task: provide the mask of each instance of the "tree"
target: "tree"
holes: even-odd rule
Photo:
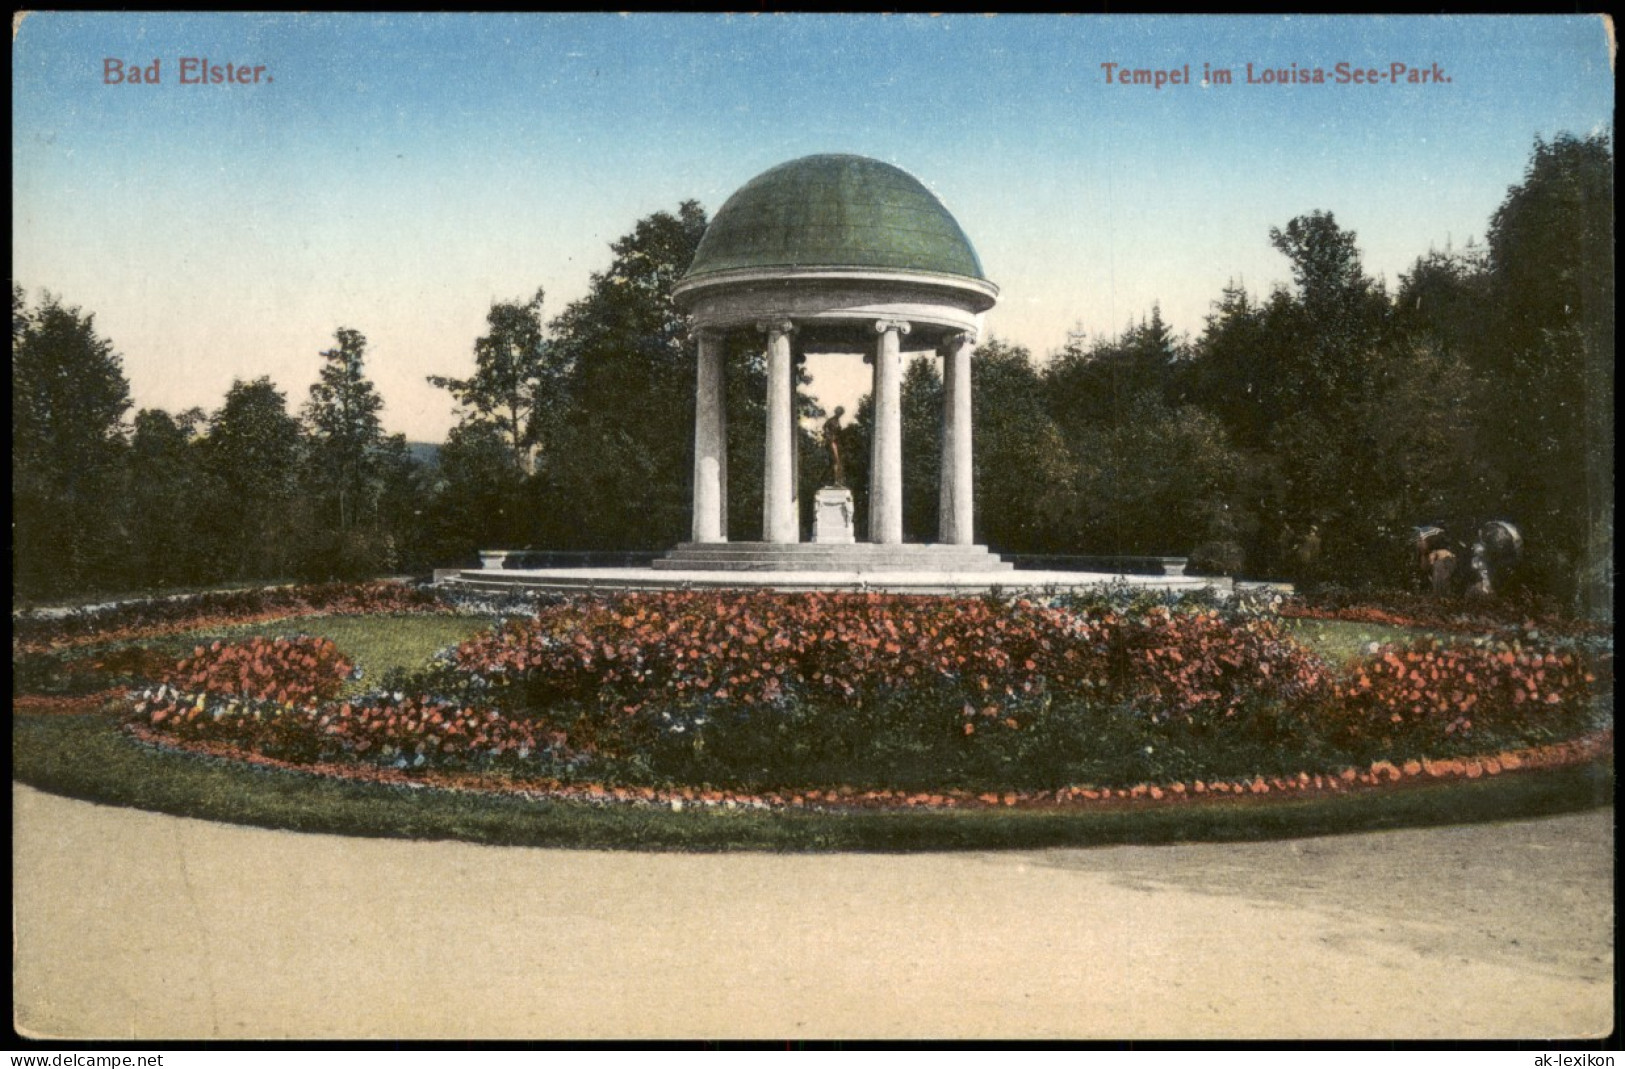
[[[1372,292],[1373,285],[1361,268],[1355,233],[1341,229],[1331,212],[1315,211],[1291,220],[1285,228],[1270,228],[1270,244],[1289,258],[1300,301],[1312,313],[1335,315],[1348,310],[1357,311],[1361,300]]]
[[[1256,450],[1264,445],[1273,413],[1266,407],[1266,382],[1269,375],[1265,315],[1239,282],[1230,283],[1214,306],[1192,358],[1183,370],[1183,393],[1189,400],[1219,417],[1239,448]]]
[[[488,422],[500,432],[508,447],[512,464],[527,477],[535,472],[534,448],[541,438],[541,423],[555,410],[561,375],[553,362],[542,318],[543,292],[539,287],[529,302],[499,302],[492,305],[487,317],[488,333],[475,341],[476,372],[466,380],[430,375],[428,382],[451,392],[465,410],[464,421]]]
[[[316,519],[300,490],[307,443],[300,422],[287,412],[286,396],[265,376],[249,382],[236,379],[211,419],[202,446],[204,475],[209,481],[213,503],[198,516],[210,535],[215,577],[237,579],[282,577],[294,573],[305,536],[305,527]]]
[[[1507,504],[1507,480],[1494,441],[1491,414],[1499,405],[1480,358],[1494,330],[1484,249],[1470,242],[1465,250],[1430,251],[1401,276],[1394,312],[1394,334],[1378,384],[1365,408],[1373,453],[1362,461],[1362,471],[1386,483],[1387,491],[1373,510],[1387,527],[1402,531],[1418,523],[1443,522],[1460,536],[1477,520],[1500,516]]]
[[[1389,352],[1380,383],[1363,405],[1359,419],[1369,432],[1362,438],[1369,448],[1358,459],[1361,480],[1369,488],[1368,514],[1385,530],[1404,532],[1415,524],[1456,517],[1492,517],[1505,497],[1505,478],[1493,463],[1493,452],[1487,446],[1481,413],[1491,406],[1487,385],[1460,353],[1453,352],[1430,337],[1396,343]]]
[[[1242,529],[1251,528],[1249,569],[1276,570],[1283,561],[1280,546],[1316,527],[1334,569],[1368,555],[1379,535],[1371,521],[1372,480],[1366,479],[1358,458],[1372,453],[1369,427],[1362,421],[1373,390],[1377,388],[1388,338],[1390,309],[1384,289],[1362,271],[1355,234],[1340,227],[1331,212],[1315,211],[1270,231],[1271,243],[1291,261],[1294,289],[1279,289],[1259,306],[1236,284],[1226,289],[1189,364],[1180,368],[1179,394],[1219,415],[1239,449]],[[1336,544],[1338,539],[1354,539],[1362,549]]]
[[[1161,317],[1159,306],[1154,305],[1150,318],[1129,326],[1118,340],[1099,340],[1087,348],[1074,340],[1044,370],[1044,388],[1051,415],[1064,434],[1071,438],[1101,424],[1120,420],[1138,398],[1147,395],[1163,398],[1169,391],[1177,364],[1183,357],[1182,349]]]
[[[1427,343],[1441,347],[1448,353],[1470,357],[1482,348],[1487,318],[1482,313],[1489,305],[1483,247],[1470,244],[1464,251],[1432,251],[1416,260],[1411,270],[1400,275],[1400,285],[1394,304],[1396,334],[1409,339],[1427,339]]]
[[[375,477],[377,452],[383,438],[379,413],[383,405],[364,369],[366,338],[358,331],[341,327],[336,333],[337,347],[321,353],[324,363],[317,382],[312,385],[304,413],[310,436],[314,486],[334,503],[330,516],[340,531],[347,531],[376,506]]]
[[[128,576],[137,585],[158,587],[209,580],[210,556],[198,517],[202,511],[215,505],[206,494],[199,443],[206,416],[199,408],[186,411],[177,418],[160,409],[144,409],[136,414],[123,496],[126,503],[127,555]]]
[[[936,542],[939,534],[943,385],[936,364],[930,357],[921,356],[910,363],[903,377],[900,400],[903,464],[903,490],[905,537],[911,541]]]
[[[1234,543],[1242,526],[1239,489],[1241,462],[1219,420],[1198,408],[1173,403],[1178,393],[1191,391],[1186,347],[1178,342],[1154,305],[1150,316],[1130,325],[1119,338],[1069,344],[1043,372],[1043,387],[1048,410],[1067,445],[1075,478],[1066,542],[1069,549],[1112,554],[1187,554],[1204,543]]]
[[[127,443],[122,418],[131,405],[129,386],[113,344],[97,334],[93,317],[47,293],[38,307],[29,310],[23,289],[13,285],[13,443],[14,573],[17,593],[35,595],[90,589],[117,581],[123,572],[118,491]]]
[[[378,501],[371,569],[419,570],[433,566],[433,559],[429,554],[425,507],[428,497],[428,479],[423,465],[414,457],[404,434],[396,434],[383,437],[376,449]]]
[[[695,202],[685,202],[675,215],[662,211],[639,221],[632,233],[611,244],[614,259],[606,272],[592,274],[588,295],[572,303],[552,322],[553,349],[563,380],[564,406],[542,431],[542,469],[547,506],[540,535],[549,545],[588,548],[653,548],[667,546],[687,536],[689,525],[696,354],[687,319],[671,301],[671,289],[686,271],[706,226],[705,214]]]
[[[1331,212],[1318,211],[1292,219],[1285,229],[1271,228],[1271,244],[1289,258],[1297,289],[1293,299],[1272,301],[1267,312],[1268,324],[1277,342],[1273,372],[1281,387],[1274,414],[1278,419],[1304,412],[1328,423],[1339,422],[1342,408],[1370,385],[1370,355],[1383,333],[1388,307],[1382,288],[1363,273],[1354,232],[1341,229]]]
[[[318,503],[318,521],[311,530],[313,540],[304,563],[309,575],[327,577],[347,577],[371,574],[397,565],[396,547],[383,508],[391,448],[383,433],[379,414],[383,404],[364,369],[366,338],[354,329],[340,328],[336,333],[337,347],[322,353],[324,364],[303,412],[311,435],[305,481],[312,500]],[[404,455],[404,439],[392,451]]]
[[[1509,482],[1508,510],[1525,525],[1532,562],[1554,590],[1572,596],[1594,615],[1611,614],[1613,537],[1614,360],[1613,167],[1611,133],[1579,138],[1564,134],[1549,142],[1537,139],[1522,183],[1512,187],[1490,223],[1489,312],[1494,326],[1477,359],[1502,403],[1490,411],[1491,435]]]
[[[1243,524],[1239,490],[1241,462],[1216,418],[1192,406],[1172,408],[1151,390],[1137,392],[1120,419],[1099,423],[1068,439],[1077,474],[1075,486],[1079,522],[1072,535],[1076,548],[1093,553],[1187,555],[1204,543],[1235,542]]]
[[[1068,534],[1076,523],[1075,469],[1063,436],[1046,408],[1042,382],[1028,350],[991,338],[979,346],[971,363],[974,422],[974,493],[977,539],[998,551],[1025,553],[1058,552],[1070,548]]]
[[[459,560],[474,567],[477,549],[522,546],[529,540],[532,527],[524,476],[512,462],[512,443],[495,423],[467,420],[452,429],[439,453],[439,468],[427,517],[426,552],[433,561],[448,563]]]
[[[1509,188],[1508,195],[1492,217],[1488,239],[1493,298],[1505,302],[1499,325],[1508,336],[1508,349],[1515,353],[1538,345],[1542,334],[1570,324],[1599,339],[1612,334],[1614,304],[1613,227],[1613,163],[1610,133],[1581,138],[1563,133],[1550,142],[1537,138],[1522,183]]]

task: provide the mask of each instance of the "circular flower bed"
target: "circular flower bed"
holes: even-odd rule
[[[1335,672],[1266,617],[1208,609],[866,595],[685,592],[557,599],[448,651],[438,664],[357,699],[337,698],[350,666],[332,645],[309,639],[216,643],[162,672],[134,700],[130,729],[147,741],[335,772],[438,779],[486,789],[539,790],[578,798],[795,805],[1054,805],[1339,790],[1415,777],[1466,777],[1593,759],[1611,747],[1611,642],[1542,642],[1501,636],[1382,647]]]
[[[178,633],[206,626],[253,623],[317,614],[350,614],[355,615],[446,611],[447,605],[431,591],[397,582],[335,583],[204,593],[94,606],[59,612],[30,612],[13,614],[13,658],[23,655]]]

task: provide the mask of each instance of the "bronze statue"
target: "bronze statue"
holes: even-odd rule
[[[845,487],[844,469],[839,446],[840,420],[844,413],[844,408],[838,406],[831,417],[823,424],[822,438],[828,457],[829,485]]]

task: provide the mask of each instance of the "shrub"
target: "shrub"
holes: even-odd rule
[[[353,668],[328,639],[302,637],[269,639],[258,637],[238,643],[217,642],[198,649],[163,673],[158,687],[138,695],[134,708],[136,717],[174,737],[196,741],[221,741],[244,746],[269,755],[305,762],[321,757],[321,749],[308,725],[318,703],[336,697]]]
[[[141,695],[134,705],[134,720],[177,740],[226,743],[276,758],[304,763],[339,761],[403,768],[487,769],[502,768],[533,771],[543,764],[557,771],[571,763],[561,734],[544,730],[532,721],[515,721],[496,712],[420,695],[378,694],[352,703],[298,704],[257,695],[186,692],[166,683]]]
[[[225,743],[274,757],[303,762],[312,762],[322,757],[319,741],[310,729],[312,709],[262,699],[212,697],[206,694],[188,694],[162,683],[155,689],[142,693],[134,703],[132,719],[179,741]]]
[[[309,727],[323,738],[325,753],[409,767],[431,763],[439,767],[469,768],[524,764],[534,754],[538,758],[562,754],[564,739],[560,733],[543,731],[533,722],[511,720],[496,712],[423,696],[385,695],[354,703],[345,703],[313,715]]]
[[[1330,733],[1336,742],[1360,753],[1389,753],[1398,750],[1422,750],[1452,741],[1470,748],[1571,737],[1592,725],[1597,697],[1611,685],[1612,655],[1588,655],[1585,651],[1532,648],[1508,642],[1448,643],[1425,638],[1405,646],[1390,646],[1351,665],[1334,691]]]
[[[1060,706],[1075,723],[1115,711],[1170,731],[1252,733],[1274,740],[1291,731],[1330,684],[1322,664],[1263,619],[1229,620],[1212,611],[1181,613],[1157,606],[1136,617],[1099,607],[1081,611],[1032,604],[859,594],[671,594],[571,600],[463,643],[452,663],[512,714],[542,717],[576,743],[623,755],[641,752],[668,769],[687,762],[724,774],[827,763],[982,763],[976,753],[1011,749],[1004,741],[1055,717]]]
[[[1046,789],[1084,782],[1115,785],[1342,770],[1372,758],[1445,756],[1576,737],[1606,720],[1600,698],[1612,683],[1611,641],[1582,639],[1559,648],[1527,638],[1386,647],[1357,660],[1339,676],[1255,611],[1176,611],[1154,600],[1045,603],[877,595],[684,592],[556,599],[461,644],[427,671],[391,673],[383,690],[350,702],[335,701],[350,666],[329,641],[307,638],[216,642],[160,673],[161,685],[139,697],[138,721],[176,739],[229,743],[293,761],[330,760],[408,768],[492,769],[557,776],[763,785],[828,783],[913,789],[979,784]]]
[[[237,696],[306,706],[336,697],[354,668],[329,639],[306,636],[290,638],[256,638],[230,643],[217,641],[208,647],[197,647],[191,656],[183,659],[161,677],[162,682],[185,693]]]
[[[1187,563],[1186,574],[1198,576],[1232,576],[1240,573],[1245,565],[1245,551],[1239,543],[1232,541],[1210,541],[1201,544],[1191,551]]]
[[[133,645],[87,654],[76,654],[59,650],[17,655],[13,661],[13,695],[81,695],[121,686],[141,685],[159,678],[174,667],[175,659],[172,654],[145,646]]]

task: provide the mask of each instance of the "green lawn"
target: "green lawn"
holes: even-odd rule
[[[344,696],[361,693],[375,686],[394,669],[410,670],[425,667],[434,653],[493,626],[490,618],[423,615],[395,616],[324,616],[254,625],[241,630],[237,634],[274,636],[301,633],[329,639],[362,670],[362,678],[346,685]]]
[[[252,636],[278,637],[305,634],[330,639],[362,672],[362,678],[346,684],[345,697],[360,693],[376,685],[393,670],[425,668],[433,654],[494,625],[491,618],[409,614],[362,616],[311,616],[267,622],[207,628],[144,640],[85,647],[74,652],[76,657],[85,657],[101,651],[136,644],[164,651],[180,659],[199,645],[205,645],[217,639],[238,640]]]
[[[1421,629],[1406,628],[1374,623],[1300,618],[1281,620],[1287,634],[1316,653],[1334,668],[1340,668],[1362,655],[1371,644],[1403,643],[1425,636],[1439,637],[1438,633]]]

